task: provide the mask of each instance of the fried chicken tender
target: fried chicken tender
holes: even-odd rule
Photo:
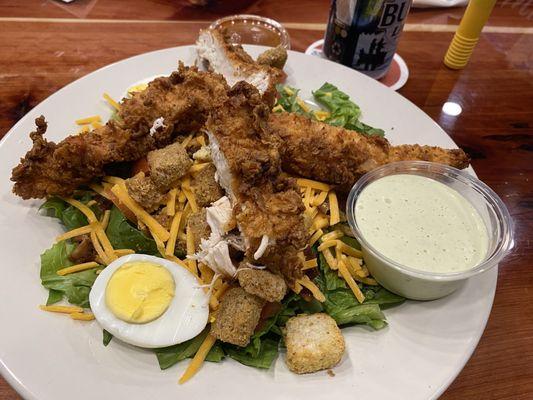
[[[245,81],[256,87],[261,95],[272,105],[275,99],[276,93],[275,84],[282,82],[287,77],[281,69],[285,63],[287,55],[285,49],[277,49],[274,54],[266,55],[262,57],[262,63],[255,62],[249,54],[245,52],[241,45],[231,43],[229,36],[225,31],[215,30],[201,30],[199,36],[196,42],[196,48],[200,64],[211,71],[222,74],[225,78],[230,86],[232,86],[241,81]],[[275,68],[267,64],[267,60],[282,67],[280,68]]]
[[[308,237],[303,215],[304,207],[294,180],[282,177],[281,172],[280,139],[268,128],[267,121],[270,110],[256,89],[246,82],[239,82],[228,93],[229,99],[223,106],[216,109],[206,123],[213,161],[216,167],[219,182],[229,195],[233,204],[234,213],[238,227],[248,246],[246,253],[248,258],[257,260],[275,273],[281,272],[289,282],[301,277],[301,263],[298,259],[297,252],[306,246]],[[264,248],[265,237],[269,244]]]
[[[349,191],[352,185],[363,175],[379,166],[396,161],[421,160],[446,164],[461,169],[466,168],[469,163],[469,157],[461,149],[445,149],[431,146],[409,145],[392,146],[386,139],[375,136],[366,136],[356,132],[318,122],[297,114],[283,112],[271,114],[269,120],[269,128],[283,140],[282,164],[285,171],[297,175],[336,185],[342,190]]]
[[[114,162],[137,160],[154,148],[154,140],[151,136],[142,134],[122,127],[114,121],[110,121],[104,126],[95,130],[90,133],[68,137],[59,143],[49,142],[43,136],[48,127],[43,115],[35,120],[38,129],[30,134],[33,143],[33,147],[13,170],[11,179],[14,183],[13,192],[24,199],[41,198],[54,195],[63,196],[70,196],[77,187],[90,183],[95,177],[104,176],[104,166]]]
[[[157,148],[163,147],[171,143],[177,134],[187,134],[197,131],[202,128],[210,111],[215,107],[223,103],[227,98],[226,93],[229,88],[222,75],[199,71],[194,67],[185,67],[180,61],[178,69],[168,77],[157,78],[151,82],[145,90],[133,93],[131,98],[123,100],[118,115],[125,125],[137,131],[148,133],[156,119],[163,118],[163,127],[153,133]]]
[[[144,156],[153,149],[163,147],[172,142],[177,134],[198,130],[203,126],[208,115],[212,109],[226,100],[228,87],[222,75],[199,71],[193,67],[185,67],[181,63],[178,69],[168,77],[158,78],[149,84],[147,89],[122,101],[118,120],[111,120],[104,126],[85,134],[70,136],[59,143],[48,142],[43,136],[48,126],[42,116],[36,120],[37,130],[30,135],[33,141],[33,147],[13,170],[11,180],[15,182],[13,192],[25,199],[46,197],[54,195],[63,196],[70,196],[77,187],[90,183],[93,179],[104,175],[104,167],[115,162],[134,161]],[[152,130],[155,120],[163,118],[163,126]]]

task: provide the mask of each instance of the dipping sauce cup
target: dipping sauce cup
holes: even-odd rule
[[[347,202],[347,218],[354,235],[361,245],[364,260],[369,271],[380,284],[389,290],[410,299],[419,300],[430,300],[443,297],[455,291],[466,279],[489,270],[497,265],[510,251],[514,246],[512,221],[507,208],[497,194],[485,184],[468,173],[445,165],[421,161],[406,161],[388,164],[371,171],[358,180],[351,190]],[[485,225],[488,240],[486,253],[477,264],[467,269],[447,272],[431,271],[403,264],[384,255],[378,249],[375,240],[373,245],[363,233],[357,217],[357,202],[365,188],[379,179],[393,175],[414,175],[432,179],[454,190],[471,204]],[[368,219],[373,217],[368,214],[364,217]],[[387,232],[383,236],[386,240]],[[386,226],[380,228],[387,229]]]

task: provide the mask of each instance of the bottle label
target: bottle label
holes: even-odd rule
[[[387,71],[395,52],[398,40],[411,4],[411,0],[337,0],[333,2],[324,47],[324,52],[331,60],[339,62],[366,73],[371,76],[376,77],[383,74]]]

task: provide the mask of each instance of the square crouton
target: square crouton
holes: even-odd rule
[[[159,191],[164,192],[168,190],[182,177],[188,172],[192,164],[192,161],[183,147],[178,143],[173,143],[167,147],[149,152],[147,156],[147,159],[150,170],[150,177]]]
[[[287,286],[282,276],[274,274],[266,270],[263,270],[248,268],[244,264],[244,268],[238,270],[238,274],[237,274],[239,283],[246,292],[253,294],[269,302],[278,302],[282,300],[285,295],[287,290]]]
[[[342,357],[345,350],[345,344],[343,336],[334,319],[324,313],[319,313],[310,315],[299,315],[288,320],[286,325],[285,334],[285,342],[287,350],[286,361],[288,368],[293,372],[298,374],[309,373],[331,368],[338,364]]]
[[[149,177],[145,177],[143,173],[140,173],[131,178],[130,178],[125,181],[127,190],[131,198],[149,212],[153,211],[158,208],[163,200],[163,196],[157,189],[153,182]]]
[[[188,219],[187,224],[188,228],[190,229],[193,236],[195,248],[196,252],[200,250],[201,239],[208,239],[211,233],[211,229],[207,222],[206,214],[206,210],[207,209],[203,208],[195,213],[191,213]]]
[[[219,340],[239,346],[244,347],[249,344],[252,335],[259,321],[262,309],[264,305],[264,301],[258,297],[248,293],[241,288],[232,288],[226,292],[222,299],[217,316],[211,327],[211,333]]]
[[[197,204],[201,207],[205,207],[209,206],[224,195],[224,191],[216,181],[215,178],[216,169],[213,164],[209,164],[197,173],[195,175],[191,183],[196,198]]]

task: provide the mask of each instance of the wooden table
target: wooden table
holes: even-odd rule
[[[516,251],[501,264],[494,306],[485,332],[473,357],[441,399],[533,399],[533,189],[533,2],[521,0],[500,0],[467,68],[461,71],[452,71],[443,67],[442,59],[464,9],[412,10],[398,49],[410,68],[409,82],[399,91],[430,115],[472,158],[472,164],[479,176],[499,194],[508,206],[516,224]],[[270,17],[282,22],[289,28],[292,49],[302,51],[315,40],[322,38],[329,7],[328,0],[217,0],[206,8],[189,6],[194,1],[130,0],[78,0],[69,5],[53,0],[26,0],[17,2],[0,0],[0,138],[30,109],[66,84],[111,62],[152,50],[193,43],[199,29],[220,16],[238,13],[252,13]],[[0,377],[0,400],[21,398]],[[445,102],[456,102],[463,109],[459,116],[449,116],[441,110]]]

